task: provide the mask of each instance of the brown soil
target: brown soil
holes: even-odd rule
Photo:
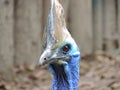
[[[84,58],[82,59],[80,65],[81,63],[81,77],[79,85],[79,90],[120,90],[120,56],[113,57],[97,55],[95,60],[90,60],[88,56],[88,58]],[[24,66],[21,66],[16,68],[15,66],[14,71],[15,74],[12,81],[11,82],[7,82],[5,79],[5,77],[1,75],[0,78],[0,90],[50,90],[51,84],[51,74],[45,69],[47,68],[41,67],[34,67],[34,65],[32,65],[28,67]]]

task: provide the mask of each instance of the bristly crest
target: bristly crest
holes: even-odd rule
[[[51,0],[51,5],[50,12],[48,18],[47,25],[46,25],[42,40],[43,49],[44,48],[56,48],[63,43],[66,38],[71,37],[71,36],[68,31],[66,27],[65,19],[64,16],[64,12],[63,8],[59,2],[58,0]]]

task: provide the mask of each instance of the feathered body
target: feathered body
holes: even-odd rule
[[[79,75],[79,64],[80,54],[79,49],[73,38],[71,36],[66,27],[66,25],[64,17],[64,12],[62,7],[58,0],[51,0],[51,4],[50,13],[48,17],[48,21],[45,30],[42,40],[42,45],[44,49],[43,53],[40,58],[39,62],[42,64],[46,65],[52,74],[53,75],[52,90],[76,90],[78,89]]]

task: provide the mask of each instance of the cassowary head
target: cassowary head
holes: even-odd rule
[[[51,0],[51,5],[50,12],[48,17],[48,21],[46,26],[45,31],[43,35],[42,42],[43,52],[40,58],[39,63],[43,65],[46,65],[53,75],[53,82],[52,89],[55,90],[74,90],[69,88],[77,88],[79,77],[79,62],[80,54],[79,49],[73,38],[71,36],[66,27],[66,25],[64,17],[64,13],[63,9],[61,5],[58,1],[59,0]],[[78,89],[73,89],[76,90]]]

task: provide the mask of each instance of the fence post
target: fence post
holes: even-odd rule
[[[94,41],[93,39],[94,43],[93,41],[93,47],[94,51],[93,52],[97,54],[101,54],[103,51],[102,52],[103,40],[103,0],[93,0],[93,37]]]
[[[0,0],[0,72],[5,73],[7,75],[8,79],[10,79],[12,74],[13,61],[14,51],[13,46],[14,48],[13,42],[14,44],[13,39],[13,29],[14,25],[13,18],[13,0]]]
[[[111,54],[111,53],[114,49],[113,36],[115,32],[116,28],[116,20],[115,16],[116,18],[115,5],[115,0],[111,0],[107,1],[109,0],[104,0],[104,30],[103,34],[104,32],[104,37],[107,51],[107,53]]]
[[[92,0],[70,0],[70,4],[69,9],[70,7],[70,11],[69,18],[70,16],[69,24],[70,30],[72,34],[72,35],[75,39],[78,44],[79,44],[82,54],[91,54],[93,49],[93,44],[92,46],[93,41],[92,28]]]
[[[49,13],[50,5],[50,1],[52,0],[43,0],[43,31],[47,22],[47,18]]]
[[[117,10],[118,14],[118,31],[119,39],[118,37],[119,41],[118,39],[119,43],[119,49],[120,47],[120,0],[116,0],[119,2],[117,2],[118,8],[118,12]]]
[[[42,0],[16,0],[15,7],[15,65],[27,64],[28,65],[34,63],[36,63],[38,61],[40,54],[40,36],[42,24]]]

